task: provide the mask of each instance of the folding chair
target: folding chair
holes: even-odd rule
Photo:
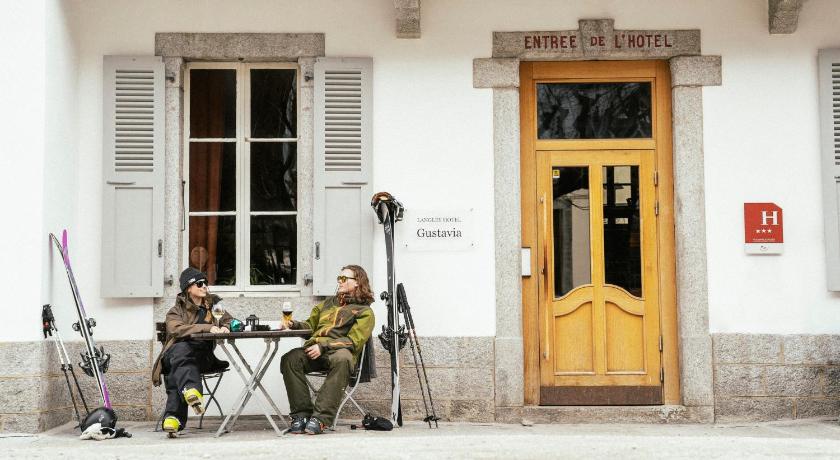
[[[365,366],[365,363],[373,363],[373,348],[372,341],[370,338],[363,348],[350,379],[349,388],[344,389],[345,395],[337,410],[334,421],[330,429],[334,431],[340,414],[345,404],[349,401],[359,410],[362,415],[367,413],[352,396],[360,382],[369,382],[372,377],[375,377],[375,367],[371,369],[371,366]],[[306,374],[309,377],[327,378],[327,371],[313,371]],[[308,378],[306,379],[313,396],[317,396],[318,390]]]
[[[212,402],[216,405],[221,417],[226,417],[215,395],[215,393],[219,386],[223,376],[229,369],[205,373],[201,375],[204,390],[201,395],[204,397],[209,397],[206,401],[205,407],[209,408]],[[157,340],[164,346],[166,342],[166,327],[164,322],[156,322]],[[165,410],[161,414],[154,431],[158,432],[165,417]],[[199,417],[199,429],[203,429],[203,419],[207,411]],[[208,380],[216,379],[212,388]]]

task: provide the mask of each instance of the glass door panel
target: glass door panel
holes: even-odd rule
[[[562,297],[577,287],[591,283],[591,254],[589,180],[589,167],[553,167],[552,172],[552,222],[554,238],[553,244],[554,260],[554,298]]]

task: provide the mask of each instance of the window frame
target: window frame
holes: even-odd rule
[[[187,62],[184,67],[182,185],[183,223],[181,227],[183,239],[182,252],[182,266],[189,266],[189,218],[205,216],[236,216],[236,282],[233,286],[213,285],[211,291],[231,293],[268,294],[286,293],[299,295],[303,287],[301,281],[302,253],[301,248],[308,244],[308,239],[304,241],[299,218],[301,211],[299,198],[294,211],[250,211],[250,155],[252,143],[296,143],[296,161],[300,159],[301,71],[297,62]],[[236,211],[190,212],[189,193],[189,177],[190,145],[194,142],[205,142],[236,143]],[[251,118],[250,73],[251,69],[290,69],[296,72],[296,138],[250,138]],[[236,121],[235,138],[191,138],[190,125],[190,82],[192,69],[234,70],[236,77]],[[295,216],[296,240],[295,280],[293,284],[283,285],[250,285],[251,216],[274,216]],[[300,197],[302,191],[309,192],[300,184],[300,169],[298,166],[296,181],[297,185],[296,196]]]

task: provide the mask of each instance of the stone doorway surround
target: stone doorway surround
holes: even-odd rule
[[[713,422],[714,416],[712,338],[709,331],[705,223],[702,97],[702,86],[721,86],[722,78],[721,56],[701,56],[699,30],[614,30],[614,19],[579,20],[579,30],[552,32],[494,32],[492,57],[473,59],[473,87],[493,89],[494,197],[496,330],[495,343],[495,404],[497,421],[515,421],[522,416],[537,421],[676,421]],[[558,408],[524,407],[521,267],[519,64],[521,60],[549,61],[596,60],[645,60],[662,59],[669,60],[672,84],[675,240],[681,405],[675,406],[595,408],[562,407]]]

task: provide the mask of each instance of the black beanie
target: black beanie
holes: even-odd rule
[[[181,274],[179,279],[181,291],[185,292],[191,285],[200,280],[206,280],[206,275],[202,272],[192,267],[187,267]]]

